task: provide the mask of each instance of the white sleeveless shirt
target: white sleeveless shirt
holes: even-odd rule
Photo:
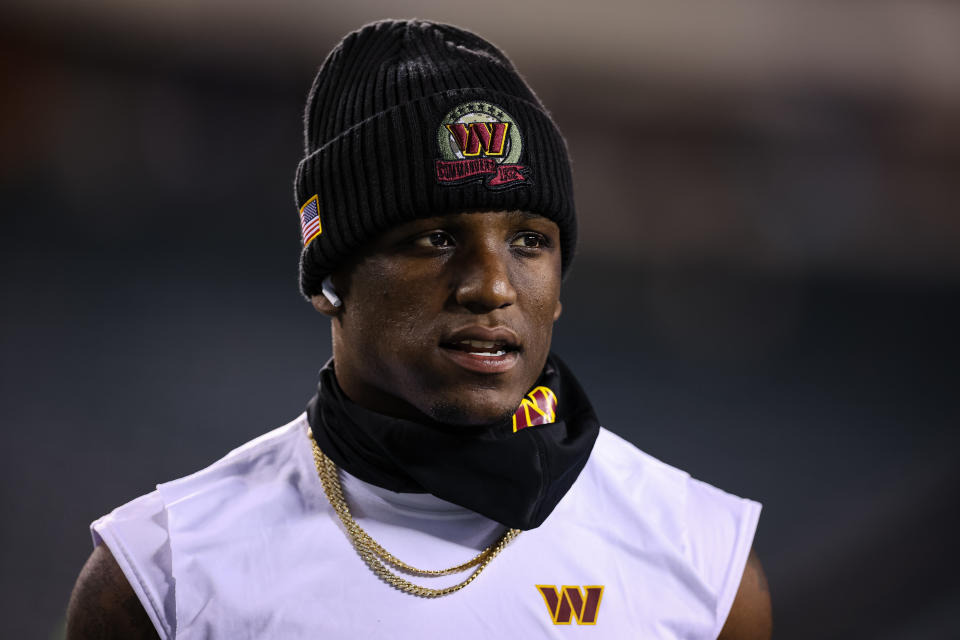
[[[91,525],[95,545],[107,544],[162,638],[211,639],[277,638],[281,640],[335,638],[589,638],[716,639],[731,607],[751,546],[760,511],[759,503],[729,495],[653,458],[603,428],[585,469],[543,525],[520,534],[466,589],[438,599],[423,599],[398,591],[378,579],[357,554],[326,497],[314,466],[304,414],[296,420],[240,447],[206,469],[174,481],[113,511]],[[398,494],[363,482],[341,471],[345,496],[356,520],[383,547],[415,568],[439,569],[465,562],[500,536],[504,527],[480,515],[427,494]],[[440,578],[410,578],[415,583],[436,588],[457,583],[469,574]]]

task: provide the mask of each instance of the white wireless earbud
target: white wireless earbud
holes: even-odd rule
[[[331,276],[328,275],[322,282],[322,293],[333,306],[338,308],[342,306],[342,301],[336,293],[333,288]]]

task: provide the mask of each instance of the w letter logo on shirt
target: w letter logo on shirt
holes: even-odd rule
[[[568,625],[571,621],[571,616],[576,618],[577,624],[582,625],[593,625],[597,623],[598,612],[603,593],[604,586],[593,585],[584,587],[564,585],[560,591],[553,585],[537,585],[538,590],[543,598],[554,624],[559,625]]]

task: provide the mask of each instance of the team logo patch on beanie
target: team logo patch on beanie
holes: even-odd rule
[[[443,119],[437,133],[437,140],[442,159],[436,160],[436,178],[440,185],[455,185],[482,180],[488,189],[498,190],[530,184],[530,169],[518,163],[522,150],[522,138],[516,121],[498,106],[482,101],[473,101],[456,106]]]
[[[314,195],[301,207],[299,212],[301,225],[301,230],[303,247],[306,248],[310,243],[314,239],[322,233],[322,231],[319,214],[318,195]]]

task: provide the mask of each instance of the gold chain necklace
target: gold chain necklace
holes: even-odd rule
[[[492,560],[520,533],[520,529],[507,529],[494,544],[487,547],[471,560],[447,569],[435,570],[418,569],[403,562],[385,550],[366,533],[353,518],[344,497],[336,465],[321,450],[312,436],[312,431],[308,430],[308,436],[311,441],[315,465],[326,496],[347,531],[353,545],[363,560],[380,579],[403,592],[426,598],[436,598],[457,592],[473,582]],[[433,577],[454,574],[473,567],[477,567],[465,580],[449,587],[438,589],[417,585],[392,572],[387,565],[410,575]]]

